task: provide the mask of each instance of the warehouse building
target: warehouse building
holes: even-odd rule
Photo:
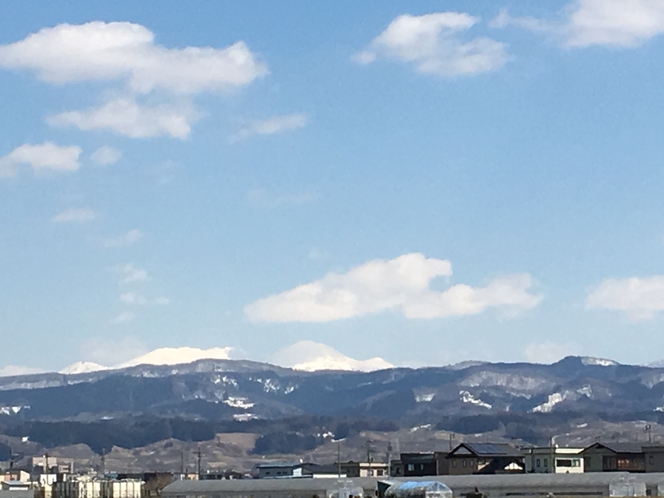
[[[351,479],[260,479],[217,481],[178,481],[166,487],[162,493],[162,498],[320,498],[381,497],[392,483],[406,481],[438,481],[448,486],[456,497],[460,497],[480,493],[489,498],[500,498],[510,496],[532,497],[539,496],[595,497],[664,496],[664,473],[634,474],[617,472],[613,473],[569,474],[523,474],[440,476],[420,477],[383,480],[367,478]]]

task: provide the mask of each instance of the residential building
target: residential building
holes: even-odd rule
[[[341,470],[348,478],[369,477],[384,477],[388,476],[388,464],[379,462],[358,462],[350,461],[341,464]]]
[[[405,471],[403,463],[400,459],[390,460],[389,467],[389,473],[390,477],[403,477]]]
[[[337,465],[319,465],[311,463],[295,463],[273,462],[274,463],[262,464],[257,465],[258,479],[289,478],[327,478],[346,477],[346,473],[339,474],[339,469]]]
[[[656,473],[664,472],[664,446],[660,444],[656,445],[644,444],[642,448],[643,449],[645,465],[645,471],[649,473],[658,472]]]
[[[621,471],[632,472],[646,472],[646,460],[643,449],[642,443],[600,443],[598,442],[583,450],[580,455],[584,458],[584,472],[617,472]]]
[[[29,482],[31,479],[30,473],[25,470],[21,469],[14,468],[7,471],[3,474],[0,474],[0,482],[11,481]]]
[[[30,483],[21,481],[12,481],[8,480],[1,483],[1,489],[4,491],[26,491],[30,489]]]
[[[462,443],[450,451],[446,458],[449,462],[449,475],[488,474],[524,473],[524,459],[522,451],[507,444],[479,443]]]
[[[436,461],[434,453],[400,453],[400,460],[403,467],[403,476],[408,477],[431,476],[436,475]]]
[[[581,454],[583,448],[546,447],[532,447],[524,450],[525,456],[525,473],[584,473],[584,461]]]

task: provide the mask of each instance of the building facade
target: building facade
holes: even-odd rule
[[[584,460],[581,454],[584,448],[541,447],[533,447],[525,450],[525,473],[584,473]]]

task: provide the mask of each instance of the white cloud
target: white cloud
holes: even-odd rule
[[[353,57],[359,64],[368,64],[379,58],[393,59],[413,64],[419,72],[446,77],[477,74],[497,70],[508,61],[509,55],[505,44],[485,37],[472,38],[466,42],[459,36],[476,25],[479,19],[466,13],[440,12],[420,16],[402,15],[393,20],[384,32],[373,40],[367,49]]]
[[[147,271],[143,269],[137,267],[132,264],[128,264],[124,265],[119,265],[112,268],[119,277],[121,283],[128,284],[138,282],[146,281],[150,279]]]
[[[381,358],[376,357],[365,360],[358,360],[347,356],[327,345],[310,341],[300,341],[276,353],[273,357],[272,361],[277,364],[293,368],[297,370],[313,371],[322,370],[373,371],[393,367],[393,365]]]
[[[144,343],[138,339],[129,336],[123,337],[114,337],[110,338],[98,337],[91,338],[83,342],[80,349],[82,355],[88,362],[92,362],[103,365],[116,365],[141,355],[145,354],[148,350]]]
[[[132,305],[146,305],[148,301],[144,297],[132,292],[128,292],[120,295],[120,301],[125,304]]]
[[[176,138],[185,138],[191,133],[191,127],[199,118],[199,113],[187,102],[152,105],[141,105],[132,97],[122,97],[107,102],[100,106],[82,111],[70,111],[47,117],[47,123],[54,126],[74,126],[84,131],[97,130],[108,130],[120,135],[135,138],[145,138],[163,136],[170,136]]]
[[[129,305],[140,306],[152,305],[165,306],[170,304],[170,300],[166,297],[162,296],[152,299],[148,299],[143,296],[133,292],[127,292],[120,295],[120,301],[125,304]]]
[[[133,229],[122,235],[115,237],[108,238],[102,241],[102,245],[107,248],[113,248],[126,247],[134,244],[142,239],[144,235],[139,229]]]
[[[56,215],[52,220],[56,223],[83,223],[93,221],[96,217],[96,212],[90,209],[68,209]]]
[[[619,311],[626,313],[630,318],[636,320],[653,318],[655,314],[664,310],[664,275],[641,278],[636,277],[623,279],[605,279],[586,297],[586,308]]]
[[[278,116],[263,120],[255,121],[235,134],[230,137],[230,142],[235,142],[254,135],[271,135],[295,130],[304,127],[307,122],[307,116],[303,114],[292,114],[290,115]]]
[[[100,165],[110,165],[114,164],[122,158],[122,152],[119,150],[110,146],[102,146],[92,153],[90,157],[92,161]]]
[[[664,33],[664,0],[575,0],[564,9],[559,20],[550,21],[527,17],[512,17],[504,11],[492,22],[492,26],[497,27],[515,26],[552,35],[564,46],[573,47],[603,46],[634,47],[641,45],[652,38]]]
[[[495,279],[484,287],[475,288],[461,284],[455,285],[442,292],[432,290],[430,284],[434,278],[453,274],[450,261],[424,257],[418,253],[404,255],[392,260],[374,260],[354,268],[344,274],[331,273],[320,280],[299,286],[288,291],[259,300],[245,307],[244,311],[248,318],[255,322],[325,322],[392,310],[400,312],[406,317],[424,319],[477,314],[494,307],[512,313],[533,308],[542,300],[541,296],[528,293],[533,284],[530,276],[526,274],[510,275]]]
[[[0,377],[6,377],[26,375],[41,373],[44,371],[40,369],[32,367],[20,366],[13,365],[9,365],[4,367],[0,368]]]
[[[524,351],[524,355],[527,361],[533,363],[550,364],[558,361],[565,357],[573,355],[578,355],[580,352],[580,348],[574,344],[559,343],[548,341],[541,343],[532,343],[527,346]]]
[[[664,32],[664,0],[577,0],[573,5],[567,26],[567,45],[582,47],[593,45],[612,45],[630,47],[639,45],[651,38]]]
[[[124,311],[119,314],[112,319],[110,323],[116,324],[120,324],[127,323],[134,320],[136,317],[135,313],[134,313],[130,311]]]
[[[77,146],[59,146],[51,142],[47,142],[37,145],[25,144],[18,147],[8,154],[0,158],[0,177],[15,176],[19,165],[26,165],[32,168],[33,172],[37,174],[45,172],[73,172],[79,170],[79,164],[78,160],[81,153],[81,148]]]
[[[135,93],[148,93],[156,89],[182,94],[190,94],[213,90],[228,90],[246,85],[267,73],[267,66],[258,60],[242,41],[221,49],[206,47],[187,47],[180,49],[171,49],[155,44],[153,32],[141,25],[127,22],[115,22],[107,23],[96,21],[80,25],[61,24],[51,28],[44,28],[20,41],[0,46],[0,68],[33,70],[43,81],[58,83],[82,81],[124,80]]]

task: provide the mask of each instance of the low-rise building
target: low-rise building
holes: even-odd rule
[[[272,462],[273,463],[260,464],[256,466],[259,479],[290,478],[328,478],[346,477],[346,473],[340,472],[338,465],[320,465],[300,462],[296,463]]]
[[[388,476],[388,463],[374,462],[358,462],[351,461],[340,464],[340,467],[343,474],[348,478],[371,477],[384,477]]]
[[[584,473],[584,461],[582,455],[583,448],[549,447],[532,447],[524,450],[525,456],[525,473]]]
[[[631,472],[646,472],[646,460],[642,444],[638,443],[600,443],[598,442],[585,449],[581,452],[584,462],[584,472],[618,472],[622,471]]]
[[[490,474],[524,473],[524,457],[520,449],[507,444],[481,443],[462,443],[447,454],[446,458],[449,462],[449,475]]]
[[[400,453],[400,460],[403,467],[403,477],[414,477],[431,476],[436,475],[436,459],[434,453]]]

